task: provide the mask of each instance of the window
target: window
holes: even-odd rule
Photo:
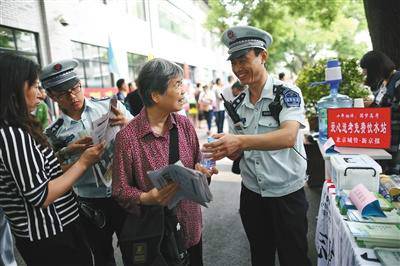
[[[103,47],[81,43],[80,42],[72,41],[72,47],[73,57],[78,60],[80,64],[76,70],[78,76],[83,82],[85,87],[90,88],[99,88],[112,87],[111,80],[111,76],[108,69],[108,49]]]
[[[181,10],[176,7],[172,4],[166,1],[159,1],[159,24],[160,28],[161,28],[176,34],[184,38],[189,39],[193,38],[193,22],[191,18],[185,13]]]
[[[38,37],[36,33],[28,32],[2,26],[0,26],[0,52],[12,52],[29,58],[40,65],[40,59],[38,49]]]
[[[142,55],[132,53],[128,53],[128,65],[129,77],[129,81],[134,81],[137,77],[139,73],[140,69],[145,62],[147,61],[147,57]]]
[[[126,0],[127,2],[127,10],[128,14],[130,14],[136,17],[137,18],[144,20],[146,20],[145,3],[145,1],[143,0]]]
[[[196,67],[191,65],[189,66],[190,72],[190,80],[194,83],[195,83],[197,79],[196,78]]]

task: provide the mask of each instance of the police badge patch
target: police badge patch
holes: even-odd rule
[[[300,95],[296,92],[290,89],[286,89],[282,94],[283,96],[283,100],[287,108],[288,107],[300,107],[301,100]]]

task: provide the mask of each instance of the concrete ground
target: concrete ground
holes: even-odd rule
[[[230,172],[232,162],[228,158],[217,162],[217,167],[220,173],[212,178],[211,191],[215,199],[209,204],[209,208],[203,208],[203,257],[205,266],[226,266],[230,265],[241,266],[245,266],[250,265],[250,254],[248,242],[242,226],[239,214],[239,201],[241,177]],[[309,255],[314,266],[317,262],[317,255],[314,244],[316,221],[320,199],[321,189],[310,188],[306,186],[305,189],[309,204],[308,218],[309,226],[308,241]],[[207,137],[205,128],[205,124],[203,121],[203,129],[197,129],[198,135],[201,144],[206,142]],[[117,247],[115,254],[117,265],[123,265],[120,253]],[[17,250],[17,261],[18,265],[25,265]],[[116,238],[114,238],[114,246],[116,246]],[[277,261],[276,265],[280,265]]]
[[[250,260],[250,251],[248,241],[241,222],[239,212],[239,199],[241,184],[241,180],[240,176],[232,173],[231,170],[232,161],[226,158],[216,163],[220,174],[214,176],[210,188],[215,199],[209,204],[209,208],[203,208],[203,257],[205,266],[226,266],[230,265],[241,266],[251,265]],[[305,186],[306,195],[309,203],[308,220],[309,229],[307,239],[308,237],[309,256],[313,265],[317,265],[317,254],[314,242],[315,237],[316,219],[318,212],[321,192],[321,188],[311,188]],[[207,135],[205,129],[201,129],[196,131],[198,132],[200,143],[206,142]],[[276,264],[279,265],[278,258]]]

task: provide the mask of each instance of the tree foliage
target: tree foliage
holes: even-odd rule
[[[328,85],[319,85],[314,87],[310,87],[310,82],[321,81],[325,81],[325,76],[326,60],[320,60],[315,63],[305,65],[299,74],[295,84],[302,90],[308,117],[316,112],[315,106],[317,102],[321,97],[329,95],[330,91]],[[363,98],[369,95],[369,91],[362,85],[363,81],[363,76],[358,65],[357,59],[353,58],[352,59],[338,58],[341,63],[342,79],[339,90],[339,93],[347,95],[351,98]]]
[[[311,1],[307,0],[255,0],[210,0],[211,9],[207,22],[207,27],[216,33],[221,34],[228,26],[244,24],[251,25],[266,30],[272,34],[274,41],[269,49],[270,55],[269,63],[272,68],[280,61],[292,72],[297,73],[305,64],[315,62],[325,51],[336,51],[339,57],[361,57],[367,49],[366,45],[356,43],[354,39],[357,32],[366,28],[365,20],[361,1],[353,0],[340,1],[330,0]]]
[[[368,23],[368,27],[371,38],[373,49],[384,53],[391,58],[398,68],[400,68],[400,26],[400,0],[388,0],[384,1],[370,0],[364,0],[365,15]]]

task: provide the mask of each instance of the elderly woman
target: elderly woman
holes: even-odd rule
[[[153,59],[145,64],[139,74],[137,84],[144,106],[140,113],[123,129],[117,134],[115,148],[113,175],[113,195],[120,204],[130,212],[140,215],[140,205],[166,205],[178,190],[178,186],[174,183],[168,185],[160,190],[154,188],[147,176],[147,171],[159,169],[169,165],[169,154],[170,132],[173,127],[177,129],[179,152],[179,158],[185,167],[197,169],[210,175],[216,170],[208,171],[197,163],[202,159],[198,140],[195,130],[188,118],[174,113],[182,109],[184,101],[182,86],[183,71],[178,65],[162,59]],[[184,245],[188,251],[191,265],[202,265],[202,243],[201,239],[202,219],[201,210],[198,204],[188,200],[183,200],[177,204],[176,212],[178,220],[182,226],[184,237]]]
[[[39,82],[38,78],[39,66],[27,58],[10,54],[0,54],[0,200],[0,206],[4,211],[9,222],[16,241],[16,245],[27,265],[93,265],[91,251],[83,234],[79,222],[78,207],[71,187],[94,162],[98,161],[104,149],[103,144],[99,144],[86,150],[77,161],[66,172],[62,171],[60,164],[42,132],[41,126],[31,114],[39,103]]]

